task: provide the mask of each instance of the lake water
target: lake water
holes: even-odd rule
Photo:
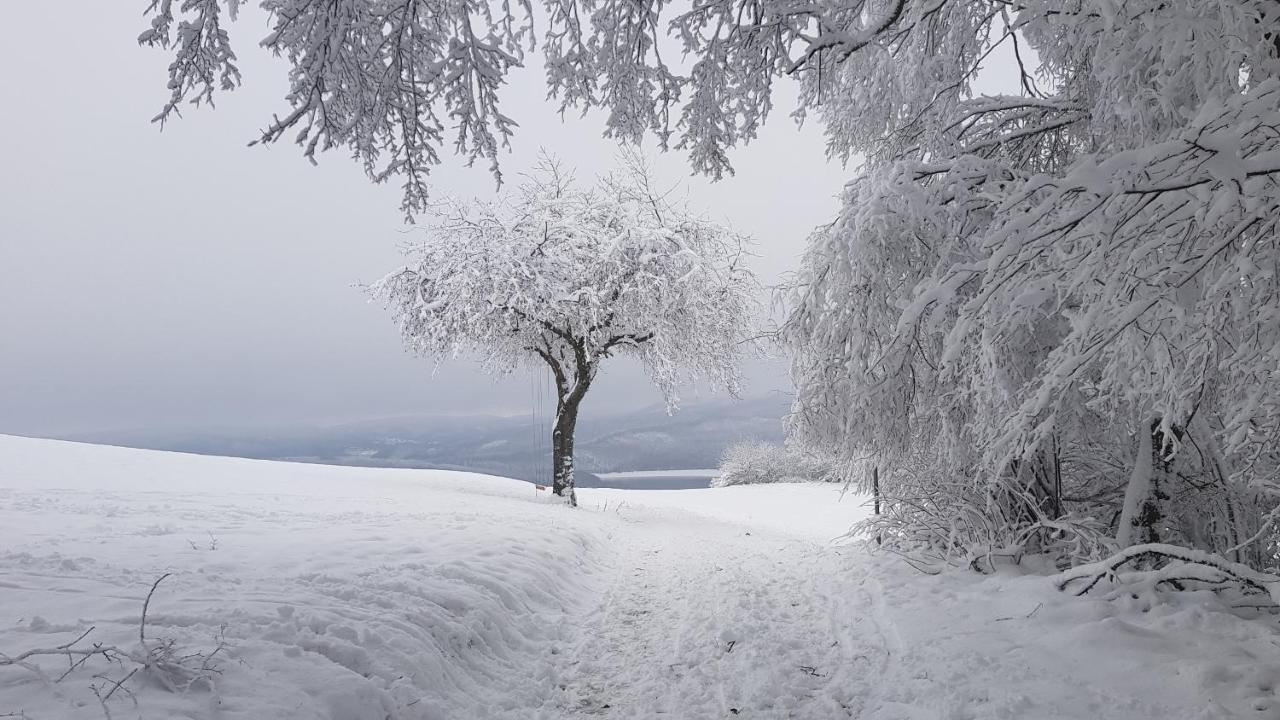
[[[642,471],[604,474],[593,477],[582,477],[575,483],[580,487],[665,490],[678,489],[696,489],[709,487],[711,479],[718,473],[708,470],[693,470],[689,471],[656,471],[648,473]]]

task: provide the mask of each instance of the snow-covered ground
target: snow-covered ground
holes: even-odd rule
[[[918,719],[1280,718],[1280,638],[1274,618],[1244,620],[1203,598],[1180,598],[1152,606],[1063,596],[1042,576],[983,577],[961,571],[930,577],[836,538],[867,509],[831,485],[764,485],[681,491],[580,490],[581,508],[570,511],[525,483],[462,473],[324,467],[169,454],[0,436],[0,655],[62,645],[93,626],[86,641],[136,648],[143,598],[164,572],[147,614],[147,641],[172,640],[182,653],[219,651],[213,683],[173,694],[140,672],[103,704],[98,701],[130,669],[93,658],[60,680],[67,658],[45,655],[36,669],[0,665],[0,715],[52,718],[322,718],[334,720],[513,718],[832,718]]]
[[[746,485],[715,489],[681,490],[648,490],[642,491],[607,488],[578,489],[579,501],[586,509],[616,511],[621,506],[623,512],[642,508],[650,513],[685,514],[701,518],[711,518],[738,528],[768,530],[788,536],[802,537],[816,543],[830,544],[848,533],[851,525],[864,518],[869,511],[864,498],[844,493],[840,485],[823,483],[787,483]]]

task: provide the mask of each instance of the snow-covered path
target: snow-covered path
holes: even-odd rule
[[[1273,615],[1246,622],[1207,597],[1171,597],[1162,604],[1065,596],[1043,575],[1011,573],[988,577],[960,570],[927,577],[894,560],[833,539],[867,511],[857,498],[842,497],[830,486],[746,486],[709,491],[584,491],[586,512],[607,510],[627,523],[611,534],[612,566],[600,576],[601,605],[587,616],[564,678],[577,717],[694,719],[730,717],[808,720],[859,718],[874,720],[1223,720],[1244,716],[1280,720],[1279,622]]]
[[[633,525],[613,538],[615,564],[604,579],[601,605],[583,620],[582,639],[573,652],[567,684],[574,710],[583,715],[617,718],[682,717],[856,718],[869,693],[868,681],[887,656],[868,610],[878,606],[864,578],[839,571],[842,549],[830,544],[668,510],[626,507],[619,514]]]

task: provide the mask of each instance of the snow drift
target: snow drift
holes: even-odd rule
[[[181,455],[0,436],[0,653],[60,645],[93,626],[89,641],[129,646],[137,643],[142,598],[159,575],[172,572],[151,601],[146,633],[195,651],[214,649],[222,633],[228,646],[211,690],[195,686],[183,697],[134,681],[134,696],[119,691],[106,704],[117,716],[259,718],[328,718],[341,719],[527,717],[556,690],[555,662],[570,613],[582,602],[597,539],[587,523],[564,524],[566,508],[545,505],[527,483],[462,473],[349,469]],[[95,659],[54,685],[21,668],[0,668],[0,712],[25,712],[30,718],[103,718],[103,708],[92,688],[125,673]],[[51,656],[38,665],[52,679],[66,670],[66,658]]]

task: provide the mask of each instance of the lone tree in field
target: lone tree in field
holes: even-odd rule
[[[553,161],[544,160],[515,192],[494,202],[447,201],[432,209],[423,242],[409,252],[412,262],[376,283],[370,291],[390,308],[410,351],[442,360],[462,354],[475,355],[487,371],[503,375],[530,364],[546,363],[554,378],[558,400],[552,435],[554,492],[574,503],[574,435],[580,406],[605,359],[624,354],[638,359],[673,409],[680,380],[697,376],[737,392],[738,365],[758,287],[753,274],[742,265],[744,236],[697,216],[654,190],[644,164],[630,160],[622,172],[603,178],[594,188],[579,185]]]

